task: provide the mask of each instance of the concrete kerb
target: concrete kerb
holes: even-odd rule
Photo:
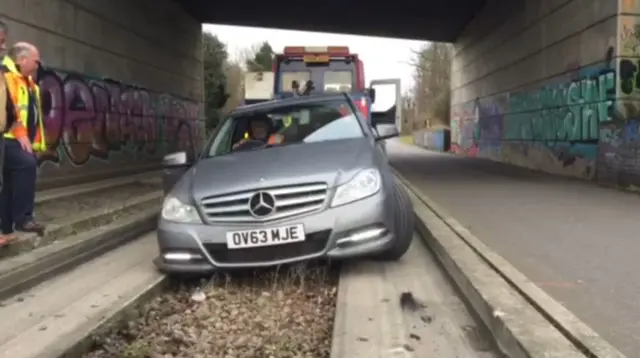
[[[135,208],[143,209],[156,203],[160,203],[163,196],[162,192],[156,191],[131,198],[120,206],[108,208],[97,208],[93,210],[83,212],[70,216],[59,222],[48,225],[43,236],[40,236],[35,233],[31,233],[20,236],[18,240],[8,247],[8,256],[22,255],[27,252],[40,247],[49,245],[63,238],[74,235],[85,230],[89,227],[95,227],[113,222],[112,217],[126,210],[135,210]]]
[[[143,234],[156,228],[158,211],[157,207],[152,207],[118,221],[77,235],[73,238],[68,238],[58,243],[40,248],[26,254],[0,261],[0,299],[5,299],[36,285],[51,277],[58,275],[133,240]]]
[[[94,343],[94,338],[106,334],[111,330],[123,326],[128,322],[136,319],[140,317],[140,311],[143,306],[160,293],[168,286],[170,281],[167,276],[162,275],[131,299],[120,306],[113,309],[83,334],[82,338],[76,341],[70,346],[65,346],[53,347],[51,352],[52,356],[60,358],[79,358],[92,350]]]
[[[436,225],[438,220],[455,234],[457,240],[470,250],[509,286],[514,291],[526,301],[540,315],[584,356],[603,358],[621,358],[626,357],[559,303],[528,279],[507,261],[485,245],[436,203],[395,171],[397,177],[409,191],[413,202],[417,203],[416,212],[418,230],[441,261],[460,289],[470,302],[474,309],[478,306],[494,306],[495,302],[490,302],[486,293],[478,292],[470,276],[460,268],[455,261],[455,252],[451,252],[447,246],[451,244],[438,235],[434,235],[431,225]],[[489,317],[481,312],[477,312],[489,329],[496,334],[497,343],[509,353],[509,347],[528,347],[518,339],[524,337],[503,335],[512,328],[505,322],[500,323],[500,317]],[[503,328],[496,332],[496,324]],[[420,205],[424,208],[420,214]],[[484,302],[472,302],[479,299]],[[551,356],[542,354],[545,358]]]
[[[345,330],[347,319],[347,315],[348,305],[347,301],[348,291],[347,293],[348,288],[341,275],[338,284],[336,302],[331,340],[331,349],[330,358],[345,358],[349,356],[345,352],[345,341],[343,333]]]

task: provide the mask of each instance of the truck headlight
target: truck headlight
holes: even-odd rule
[[[379,171],[375,169],[367,169],[360,172],[348,182],[338,187],[332,201],[331,206],[334,207],[350,203],[376,194],[381,189],[381,179]]]
[[[186,223],[201,223],[202,221],[197,211],[194,206],[185,204],[176,198],[171,196],[167,196],[164,200],[161,214],[163,219],[169,221],[173,222]]]

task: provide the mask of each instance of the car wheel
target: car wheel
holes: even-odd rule
[[[394,182],[394,196],[396,207],[395,221],[396,225],[395,230],[395,237],[396,239],[391,248],[381,254],[380,257],[385,260],[395,261],[400,259],[409,249],[413,237],[414,225],[414,216],[412,204],[409,196],[405,189],[396,182]]]

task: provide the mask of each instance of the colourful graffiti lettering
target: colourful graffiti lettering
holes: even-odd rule
[[[177,149],[191,151],[196,150],[200,144],[203,131],[199,107],[195,102],[106,79],[93,79],[85,76],[50,70],[45,73],[40,80],[42,92],[50,95],[52,107],[45,115],[45,122],[48,150],[40,156],[40,163],[50,162],[60,164],[67,161],[76,166],[85,164],[92,158],[108,161],[112,153],[126,150],[130,153],[151,156],[162,155],[168,151]]]
[[[608,70],[595,77],[582,79],[565,84],[547,87],[532,93],[523,93],[509,94],[509,108],[510,112],[506,117],[506,128],[505,139],[510,140],[537,141],[586,141],[597,140],[598,136],[600,123],[611,120],[612,98],[615,94],[615,75],[613,71]]]
[[[560,81],[531,90],[507,93],[481,100],[477,99],[452,108],[451,129],[451,150],[468,156],[477,156],[551,172],[589,178],[593,177],[596,159],[598,155],[598,141],[601,135],[600,128],[617,117],[615,109],[617,79],[609,57],[612,51],[607,51],[607,59],[604,66],[587,68],[571,71]]]
[[[554,77],[538,87],[516,92],[503,92],[483,99],[457,104],[451,108],[451,151],[469,156],[480,156],[503,162],[559,174],[598,180],[602,183],[625,187],[640,187],[640,48],[640,17],[636,15],[640,7],[640,0],[621,1],[616,42],[611,42],[611,33],[597,41],[609,43],[604,54],[604,60],[595,65],[584,65],[585,61],[593,61],[580,58],[581,54],[567,48],[566,53],[577,57],[561,59],[566,66],[563,74],[548,73]]]

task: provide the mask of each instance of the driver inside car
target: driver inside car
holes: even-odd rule
[[[260,141],[267,145],[267,143],[271,129],[271,120],[267,117],[259,117],[255,118],[252,118],[249,123],[249,131],[245,133],[245,137],[241,139],[232,146],[233,151],[249,141]]]

